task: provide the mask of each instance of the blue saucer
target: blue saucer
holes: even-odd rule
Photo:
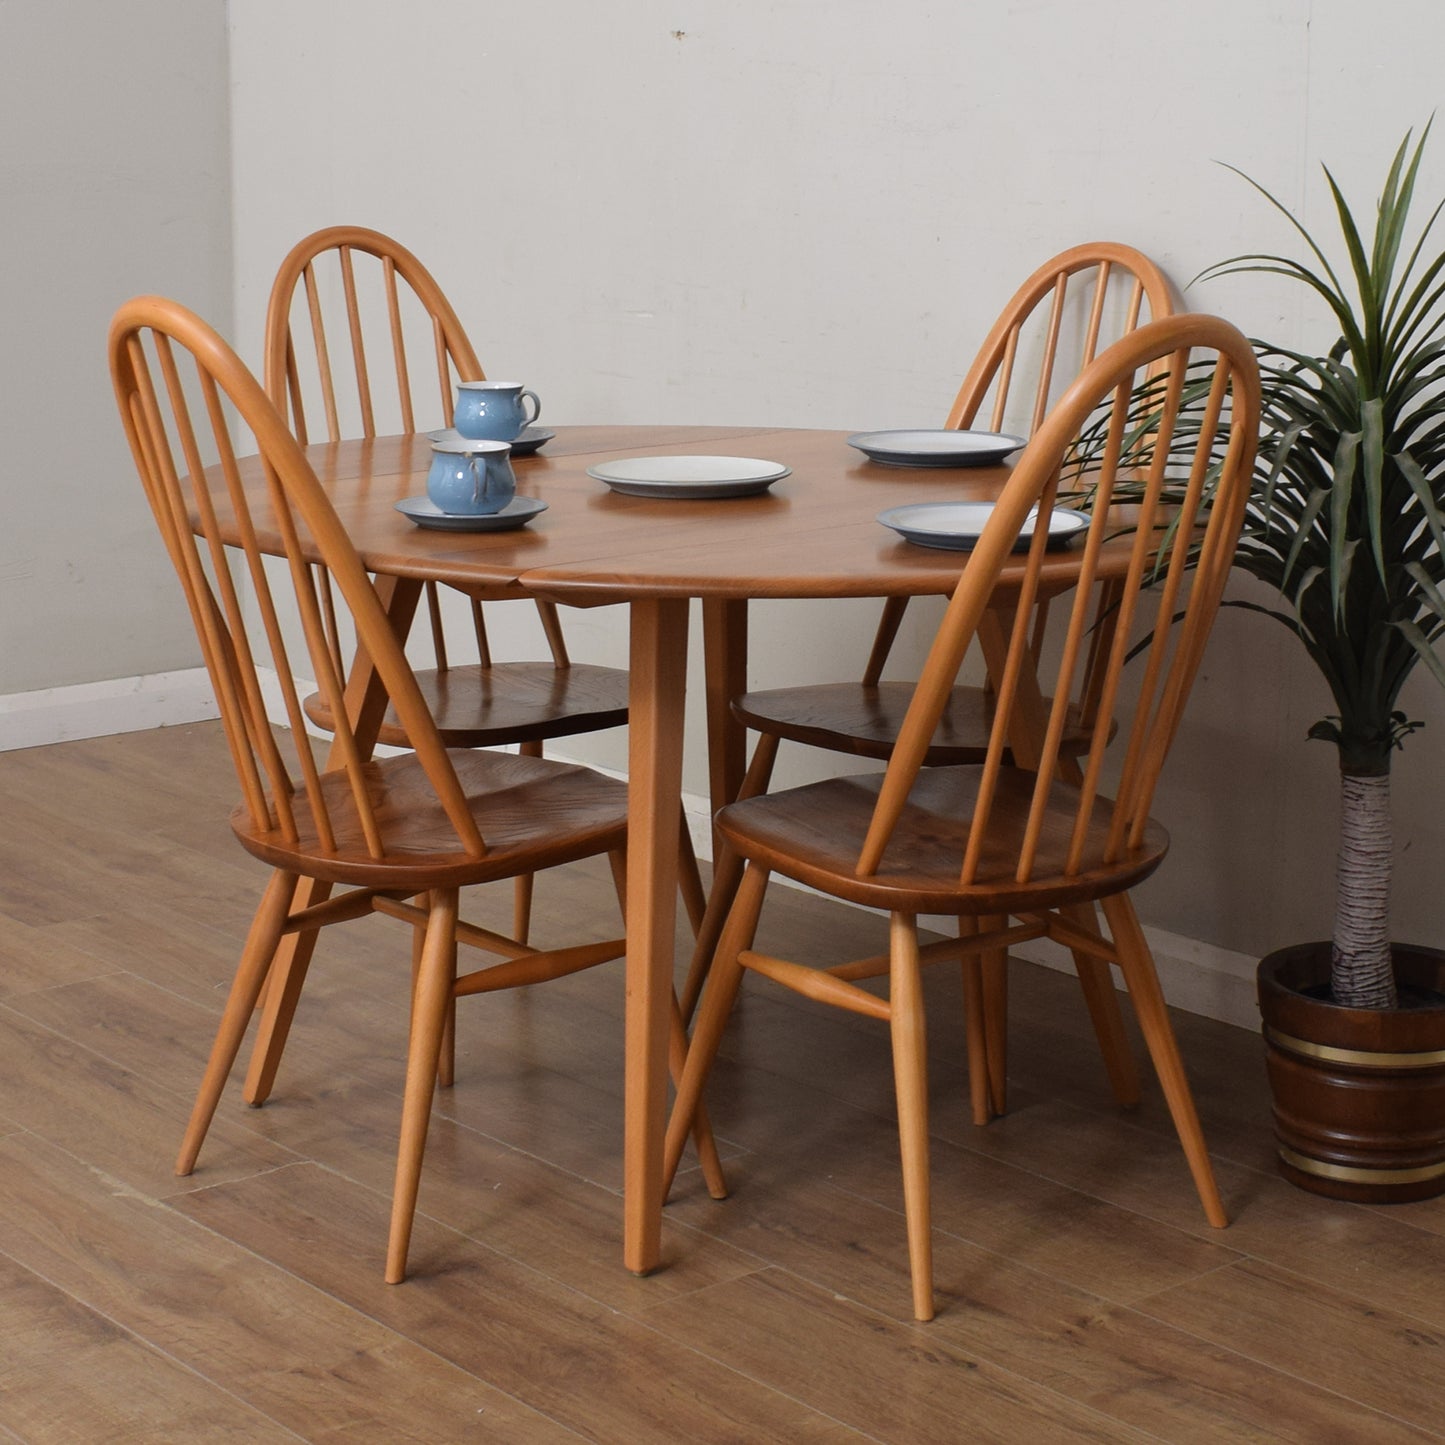
[[[396,508],[417,525],[429,529],[470,532],[503,531],[522,527],[549,506],[546,502],[536,498],[517,496],[498,512],[489,514],[456,514],[443,512],[426,496],[403,499],[395,504]]]

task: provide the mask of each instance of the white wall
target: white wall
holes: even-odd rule
[[[1367,205],[1397,140],[1436,107],[1445,12],[1423,0],[1376,5],[1365,24],[1351,0],[1223,0],[1204,9],[1149,0],[975,4],[872,1],[479,5],[470,0],[416,0],[404,13],[378,0],[330,4],[253,0],[232,10],[237,335],[255,356],[270,273],[291,241],[310,228],[346,218],[398,234],[429,261],[469,326],[485,364],[539,388],[551,421],[716,421],[858,428],[938,424],[978,340],[1019,279],[1041,259],[1078,240],[1108,236],[1140,245],[1183,284],[1216,259],[1291,244],[1286,228],[1220,160],[1248,170],[1314,224],[1326,223],[1320,159]],[[1145,915],[1171,931],[1245,953],[1327,931],[1334,818],[1333,756],[1303,734],[1329,702],[1295,645],[1258,617],[1235,612],[1223,620],[1158,810],[1174,831],[1176,855],[1142,896]],[[1433,755],[1445,718],[1423,676],[1406,701],[1433,724],[1400,760],[1398,933],[1439,940],[1433,883],[1445,793]],[[874,609],[855,605],[856,638],[836,624],[840,609],[781,604],[755,610],[754,683],[846,673],[860,658]],[[1325,321],[1299,297],[1260,277],[1196,287],[1187,299],[1272,339],[1325,344]],[[582,617],[577,650],[600,660],[626,656],[618,617]],[[1424,195],[1445,191],[1445,140],[1428,161]],[[694,745],[688,785],[702,792],[701,749]]]
[[[0,207],[5,245],[0,277],[0,437],[0,696],[189,667],[199,656],[121,432],[107,373],[105,345],[109,317],[121,301],[144,290],[173,294],[229,329],[231,282],[226,0],[9,0],[0,6]]]
[[[1317,225],[1326,224],[1320,159],[1367,205],[1398,138],[1435,108],[1445,14],[1424,0],[1388,0],[1363,14],[1350,0],[1222,0],[1206,8],[1130,0],[995,4],[781,0],[494,4],[465,0],[238,0],[229,11],[235,341],[257,363],[266,293],[278,259],[303,232],[343,219],[378,226],[416,248],[451,294],[492,374],[511,373],[544,392],[548,421],[705,421],[859,428],[938,423],[980,336],[1023,274],[1062,246],[1106,236],[1140,245],[1183,284],[1213,260],[1291,244],[1287,229],[1219,160],[1241,165]],[[82,50],[81,77],[56,109],[53,88],[20,60],[6,105],[7,189],[38,206],[22,237],[29,266],[6,268],[27,338],[47,338],[35,276],[66,279],[69,340],[37,364],[33,346],[6,347],[6,406],[17,408],[3,481],[13,516],[0,547],[0,613],[12,689],[173,666],[184,624],[167,579],[97,618],[97,604],[160,563],[138,511],[96,517],[105,538],[67,592],[61,557],[94,493],[47,467],[52,436],[75,418],[53,376],[69,378],[114,441],[97,340],[113,300],[145,285],[172,292],[226,325],[225,249],[214,233],[224,207],[219,1],[151,0],[119,6],[41,1],[0,7],[0,24],[34,55]],[[1334,801],[1330,750],[1302,739],[1328,700],[1295,646],[1257,616],[1225,615],[1158,810],[1175,834],[1176,855],[1143,894],[1143,911],[1159,928],[1248,953],[1327,929]],[[1445,712],[1422,676],[1405,704],[1432,724],[1400,759],[1398,935],[1440,941],[1434,890],[1445,796],[1435,758]],[[755,610],[754,682],[847,674],[864,651],[874,608],[780,604]],[[1260,277],[1196,287],[1187,298],[1273,340],[1326,343],[1325,321],[1298,296]],[[623,620],[608,611],[579,616],[570,630],[579,657],[625,662]],[[44,577],[45,647],[11,619]],[[1428,160],[1422,193],[1445,192],[1445,137]],[[113,94],[102,84],[140,65],[150,80]],[[688,786],[702,792],[701,749],[694,734]],[[111,576],[114,537],[137,563]],[[33,505],[37,475],[53,490]],[[619,763],[610,743],[590,755]]]

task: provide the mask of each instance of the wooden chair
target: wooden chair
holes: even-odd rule
[[[1259,378],[1249,344],[1218,318],[1184,315],[1151,323],[1126,336],[1083,370],[1027,446],[960,578],[903,721],[886,773],[846,777],[735,803],[719,811],[717,826],[747,867],[708,981],[668,1135],[670,1181],[744,970],[756,971],[806,996],[888,1022],[892,1037],[915,1314],[931,1318],[928,1139],[921,965],[983,955],[1023,940],[1049,936],[1079,954],[1120,965],[1210,1224],[1227,1223],[1152,961],[1128,893],[1162,862],[1168,837],[1147,811],[1223,592],[1247,496],[1259,416]],[[1062,465],[1096,407],[1110,403],[1107,447],[1093,474],[1097,503],[1077,560],[1078,586],[1058,599],[1068,614],[1061,653],[1038,679],[1028,655],[1035,607],[1053,586],[1041,526],[1007,595],[995,591],[1030,507],[1046,517],[1055,504]],[[753,950],[750,943],[771,872],[891,915],[889,955],[816,970]],[[974,764],[927,767],[929,749],[967,649],[991,627],[998,633],[997,691],[984,758]],[[1075,758],[1062,747],[1073,683],[1088,659],[1092,587],[1106,576],[1117,577],[1117,624],[1097,676],[1099,695],[1086,750]],[[1156,366],[1164,379],[1154,458],[1135,485],[1138,516],[1121,537],[1109,510],[1130,483],[1120,464],[1131,387]],[[961,936],[919,947],[918,914],[955,915]],[[1190,351],[1204,368],[1206,398],[1178,417]],[[1116,724],[1118,783],[1105,795],[1105,748]],[[857,980],[887,974],[887,997],[861,989]],[[1141,646],[1125,686],[1123,664],[1134,646]],[[1160,539],[1168,520],[1176,522],[1172,545]],[[1107,919],[1107,933],[1095,925],[1096,901]]]
[[[326,440],[377,436],[380,428],[405,431],[450,425],[457,381],[485,380],[485,374],[459,318],[433,277],[410,251],[379,231],[336,225],[306,236],[285,256],[273,284],[267,311],[264,379],[268,394],[304,445],[311,439],[307,411],[322,414]],[[523,755],[540,756],[546,741],[626,724],[629,684],[625,670],[571,662],[555,603],[535,602],[550,653],[549,661],[494,662],[481,601],[469,598],[475,661],[456,666],[443,628],[440,590],[429,582],[426,597],[435,663],[415,675],[447,747],[480,747],[517,743]],[[530,912],[530,878],[519,879],[513,932],[525,939]],[[325,698],[319,692],[305,699],[307,716],[328,731],[334,722]],[[399,747],[409,744],[394,708],[383,721],[379,741]],[[328,630],[339,669],[344,646],[333,623]],[[430,352],[414,367],[407,340]],[[436,386],[427,402],[428,374]]]
[[[191,1172],[274,956],[285,937],[379,911],[419,927],[399,1150],[386,1267],[389,1282],[403,1277],[445,1021],[454,998],[559,977],[621,956],[621,937],[542,951],[458,920],[458,889],[605,853],[621,869],[626,837],[627,789],[587,768],[539,758],[447,747],[377,592],[286,423],[235,354],[204,322],[174,302],[145,296],[123,305],[112,323],[108,350],[117,399],[137,469],[186,596],[219,706],[243,798],[230,819],[240,844],[274,870],[244,948],[177,1163],[179,1175]],[[371,760],[366,708],[347,709],[346,680],[331,650],[319,573],[348,616],[414,751],[383,761]],[[307,733],[291,659],[304,653],[330,709],[336,734],[329,762],[318,766]],[[457,976],[459,943],[501,955],[501,963]],[[266,715],[264,687],[279,687],[287,727],[273,728]],[[283,538],[285,567],[270,565],[257,538],[272,532]],[[240,463],[236,446],[250,435],[260,457]],[[324,885],[309,906],[299,906],[305,879]],[[202,467],[213,457],[216,491],[208,490]],[[676,1016],[673,1047],[680,1058],[684,1039]]]
[[[987,405],[987,428],[1031,436],[1043,421],[1053,396],[1092,361],[1108,340],[1130,334],[1142,321],[1170,316],[1174,310],[1172,287],[1160,268],[1133,247],[1098,241],[1073,247],[1043,264],[1025,281],[997,319],[965,378],[944,425],[965,430],[975,424]],[[744,693],[731,701],[733,717],[759,737],[738,799],[766,791],[783,740],[880,761],[889,758],[913,694],[913,682],[882,678],[909,599],[887,600],[863,674],[858,681],[804,685]],[[927,766],[979,762],[985,755],[995,706],[992,687],[959,684],[951,692],[925,759]],[[1125,1105],[1138,1100],[1138,1075],[1124,1038],[1112,981],[1095,959],[1079,957],[1076,964],[1114,1094]],[[1006,1103],[1006,956],[988,957],[982,973],[988,1057],[974,1102],[974,1117],[983,1124]],[[690,1019],[742,871],[740,861],[718,847],[709,909],[703,918],[682,999],[684,1016]],[[1066,715],[1062,749],[1074,753],[1087,747],[1093,698],[1086,669]],[[1099,587],[1095,604],[1098,656],[1106,655],[1115,599],[1108,587]],[[1050,608],[1044,600],[1034,618],[1030,653],[1037,661],[1045,651]]]
[[[449,424],[458,381],[486,379],[471,341],[437,281],[410,251],[385,234],[355,226],[333,226],[306,236],[285,256],[273,284],[266,313],[265,389],[303,445],[312,439],[307,415],[321,415],[326,441]],[[467,598],[474,662],[457,663],[443,623],[442,590],[430,582],[424,589],[434,666],[416,669],[416,679],[446,746],[476,748],[512,744],[525,756],[542,756],[546,741],[625,725],[628,714],[627,671],[571,661],[555,603],[510,603],[513,608],[535,605],[551,657],[547,660],[494,661],[481,599]],[[270,1095],[305,972],[304,961],[292,967],[287,962],[245,1085],[249,1102],[260,1104]],[[683,898],[695,929],[700,923],[706,902],[686,826],[681,828]],[[533,890],[531,874],[515,878],[513,936],[524,943],[529,935]],[[322,599],[334,666],[341,672],[348,649],[325,590]],[[383,717],[378,740],[393,747],[410,745],[394,707]],[[334,722],[327,699],[318,691],[303,702],[309,720],[330,731]],[[441,1078],[451,1083],[452,1033],[449,1024]]]

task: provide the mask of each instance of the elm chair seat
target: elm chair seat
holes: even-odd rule
[[[871,685],[855,683],[820,684],[744,694],[731,701],[732,714],[743,726],[787,740],[830,751],[885,761],[891,754],[914,693],[913,682],[884,681]],[[982,761],[995,712],[995,695],[983,688],[959,686],[952,690],[924,760],[929,767]],[[1075,703],[1068,708],[1063,744],[1066,751],[1075,753],[1086,747],[1090,729],[1083,708]]]
[[[361,769],[367,809],[385,836],[385,852],[378,857],[356,804],[352,778],[341,772],[324,772],[319,780],[331,837],[324,841],[306,813],[299,814],[290,830],[274,826],[258,828],[247,807],[238,807],[231,816],[233,833],[247,851],[270,866],[340,885],[405,889],[411,895],[439,885],[460,887],[514,878],[516,873],[622,850],[626,836],[626,785],[578,765],[483,751],[448,749],[448,760],[463,796],[485,814],[487,830],[484,857],[458,851],[454,827],[440,804],[427,769],[412,754],[367,762]],[[559,834],[556,819],[566,819],[565,837]]]
[[[1058,908],[1138,885],[1158,867],[1168,851],[1168,833],[1149,819],[1139,843],[1117,858],[1108,856],[1114,808],[1106,799],[1094,805],[1079,858],[1066,869],[1071,832],[1079,812],[1080,789],[1062,781],[1053,787],[1043,819],[1039,852],[1029,878],[1019,881],[1016,872],[1034,801],[1037,775],[1022,769],[1003,768],[992,781],[989,826],[976,874],[969,886],[959,885],[958,862],[964,855],[986,770],[984,765],[932,767],[925,763],[876,872],[858,875],[858,857],[883,786],[884,773],[840,777],[729,805],[716,815],[717,827],[742,856],[810,887],[864,907],[913,913],[975,914],[1022,913]]]
[[[626,671],[576,662],[560,668],[554,662],[512,661],[483,667],[474,665],[418,671],[418,685],[445,741],[452,747],[484,748],[513,743],[535,744],[624,725],[628,719],[628,677]],[[409,745],[404,728],[393,705],[383,717],[378,741],[401,748]],[[331,732],[335,723],[329,706],[318,692],[305,698],[305,713],[318,726]]]

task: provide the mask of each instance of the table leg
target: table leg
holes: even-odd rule
[[[1020,674],[1010,723],[1009,744],[1017,764],[1035,771],[1039,766],[1048,718],[1036,675],[1030,659],[1026,659]],[[991,677],[1003,679],[1014,620],[1011,601],[1001,610],[990,607],[980,619],[978,637]]]
[[[681,774],[688,624],[687,599],[641,599],[631,605],[629,752],[629,841],[628,845],[624,1174],[624,1263],[637,1274],[648,1273],[660,1260],[663,1152],[668,1083],[667,1064],[677,892],[677,843],[681,806]]]

